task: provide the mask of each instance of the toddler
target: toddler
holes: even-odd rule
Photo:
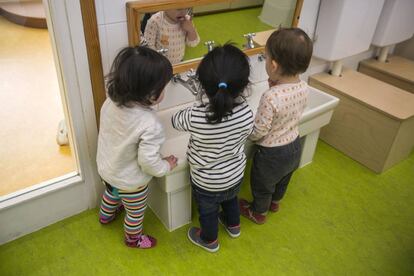
[[[141,248],[150,248],[156,246],[156,239],[148,235],[143,235],[143,222],[148,192],[148,184],[153,176],[161,177],[176,166],[177,160],[173,155],[163,159],[159,152],[161,146],[165,140],[162,126],[151,106],[158,104],[163,99],[165,87],[172,77],[172,67],[169,61],[162,55],[151,49],[139,46],[123,48],[115,59],[107,79],[108,97],[101,108],[100,127],[98,139],[97,161],[98,171],[106,187],[102,200],[99,219],[102,224],[107,224],[114,220],[117,214],[125,209],[126,213],[124,222],[125,242],[127,246]]]
[[[277,212],[279,208],[279,202],[283,198],[292,175],[299,165],[301,154],[301,147],[298,128],[300,118],[305,108],[308,92],[307,83],[299,79],[299,74],[305,72],[310,62],[313,47],[310,39],[306,33],[298,28],[289,28],[276,30],[268,40],[265,48],[266,62],[266,70],[269,76],[269,89],[262,95],[255,119],[253,131],[249,138],[256,142],[256,150],[254,154],[250,181],[253,198],[251,203],[243,199],[240,200],[240,208],[241,214],[256,223],[261,224],[265,223],[267,211]]]
[[[244,174],[246,159],[244,152],[244,145],[252,129],[253,121],[253,114],[250,108],[242,96],[243,92],[249,84],[250,69],[248,59],[242,51],[231,45],[224,45],[213,50],[204,57],[197,70],[197,75],[203,91],[209,100],[206,104],[202,102],[194,106],[181,110],[172,117],[173,127],[181,131],[188,131],[191,135],[187,154],[190,167],[190,180],[192,187],[193,195],[198,206],[200,227],[191,227],[188,232],[188,237],[191,242],[210,252],[215,252],[219,250],[218,235],[218,223],[223,224],[228,234],[234,238],[240,236],[240,216],[237,197]],[[218,212],[221,205],[222,212]]]

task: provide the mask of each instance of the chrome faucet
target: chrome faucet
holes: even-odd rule
[[[163,55],[167,55],[165,54],[169,51],[168,50],[167,48],[162,48],[158,50],[157,51],[157,52],[162,54]]]
[[[264,53],[260,53],[258,56],[258,60],[261,62],[266,60],[266,57]]]
[[[255,43],[254,45],[253,37],[256,36],[256,33],[247,33],[249,34],[244,34],[243,37],[247,39],[247,44],[243,45],[243,47],[247,49],[251,49],[255,48]]]
[[[194,69],[191,69],[187,72],[186,77],[187,75],[187,80],[184,80],[180,74],[175,74],[172,79],[174,83],[179,83],[183,85],[186,88],[195,96],[197,96],[199,93],[199,83],[196,76],[196,71],[195,73]]]
[[[215,43],[214,41],[209,41],[211,40],[207,41],[203,44],[206,46],[207,46],[208,52],[211,52],[213,50]]]

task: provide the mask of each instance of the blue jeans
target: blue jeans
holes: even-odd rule
[[[218,236],[218,219],[219,209],[221,205],[224,214],[224,218],[228,226],[235,226],[240,224],[240,213],[238,203],[237,195],[240,189],[240,183],[226,191],[216,192],[212,192],[204,190],[192,184],[193,196],[198,205],[199,217],[201,232],[200,236],[203,241],[207,242],[211,242],[216,240]]]

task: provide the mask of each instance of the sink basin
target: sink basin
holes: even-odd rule
[[[311,86],[310,88],[307,105],[301,119],[299,128],[301,137],[311,133],[329,123],[333,110],[340,100]],[[179,170],[186,166],[186,153],[189,137],[188,133],[178,131],[173,128],[171,122],[171,117],[178,111],[194,104],[193,102],[158,112],[159,117],[164,126],[166,138],[166,140],[160,152],[164,155],[168,155],[172,154],[178,157],[178,167],[174,170]],[[254,114],[255,114],[262,94],[268,87],[267,82],[261,82],[252,85],[248,94],[247,100]]]

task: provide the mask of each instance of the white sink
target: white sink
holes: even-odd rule
[[[340,100],[317,89],[310,87],[307,106],[301,118],[299,128],[301,137],[303,137],[318,130],[325,125],[329,123],[333,110]],[[187,165],[186,162],[186,153],[189,137],[188,133],[178,131],[173,128],[171,122],[171,117],[178,111],[186,107],[193,105],[195,103],[189,103],[158,112],[159,117],[164,126],[166,137],[166,141],[161,150],[163,155],[168,155],[173,154],[179,158],[178,165],[175,170],[179,170]],[[255,114],[262,94],[268,87],[267,82],[262,82],[253,84],[247,94],[249,94],[247,100],[254,114]]]
[[[190,103],[157,112],[159,117],[164,126],[166,136],[166,140],[160,152],[165,156],[172,154],[178,157],[178,164],[176,168],[164,177],[159,178],[155,178],[150,186],[149,206],[164,224],[170,232],[190,222],[191,220],[191,191],[189,183],[189,170],[186,158],[186,154],[189,138],[189,134],[184,132],[179,132],[172,127],[171,120],[172,115],[184,108],[190,106],[195,103]],[[319,135],[320,128],[328,124],[332,115],[334,109],[340,100],[321,91],[311,87],[308,99],[308,103],[300,121],[299,129],[303,147],[300,166],[303,167],[311,162],[315,151]],[[267,81],[262,81],[252,85],[247,94],[249,94],[247,101],[255,114],[262,94],[268,87]],[[252,149],[252,142],[246,143],[246,154],[250,158]]]

